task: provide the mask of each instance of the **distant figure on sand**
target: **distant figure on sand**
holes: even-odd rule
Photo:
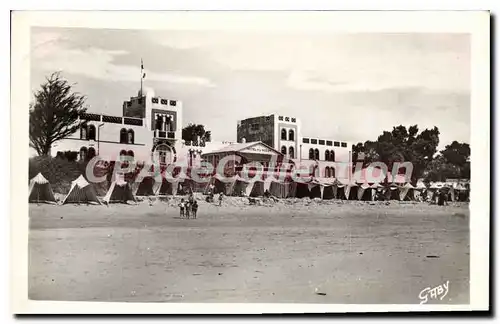
[[[197,217],[198,204],[197,201],[193,201],[193,203],[191,205],[191,212],[194,219],[198,218]]]
[[[438,195],[438,204],[439,206],[448,205],[447,198],[448,198],[448,194],[443,191],[445,190],[439,190]]]
[[[180,218],[184,218],[185,214],[185,209],[186,205],[184,199],[182,198],[178,206],[179,206],[180,210]]]
[[[219,202],[219,206],[221,206],[224,194],[223,193],[222,191],[219,195],[219,199],[218,197]]]

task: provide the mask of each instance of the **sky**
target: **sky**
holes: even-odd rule
[[[468,34],[341,34],[330,32],[274,32],[178,30],[122,30],[79,28],[56,28],[38,27],[31,30],[31,91],[35,91],[52,72],[59,71],[71,83],[75,83],[75,90],[86,95],[89,111],[121,116],[123,101],[136,94],[140,86],[140,63],[142,57],[146,74],[143,87],[154,89],[157,96],[183,101],[183,124],[201,123],[211,130],[213,141],[236,141],[236,120],[273,113],[302,119],[302,136],[334,139],[354,143],[374,140],[384,131],[398,125],[418,125],[420,130],[437,126],[440,131],[440,149],[453,141],[470,143],[470,40]]]

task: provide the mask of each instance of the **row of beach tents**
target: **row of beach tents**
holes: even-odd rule
[[[286,182],[273,178],[269,178],[265,180],[250,181],[237,175],[230,178],[224,178],[216,173],[207,183],[197,183],[188,176],[182,174],[178,177],[167,179],[161,182],[157,182],[151,177],[145,177],[140,183],[136,182],[131,185],[119,177],[111,183],[102,201],[106,203],[134,201],[136,196],[155,196],[184,194],[191,191],[201,191],[207,194],[223,193],[228,196],[236,196],[259,197],[269,195],[279,198],[305,197],[327,199],[359,200],[370,201],[377,200],[381,198],[385,200],[421,200],[425,194],[430,199],[437,190],[446,190],[450,195],[450,199],[454,201],[459,197],[465,197],[468,193],[468,188],[462,184],[432,183],[428,186],[421,182],[414,186],[409,183],[383,185],[378,183],[370,184],[365,183],[361,184],[351,181],[332,178],[315,178],[308,182]],[[73,203],[101,203],[93,186],[81,174],[76,180],[72,181],[71,188],[62,201],[62,204]],[[49,182],[40,172],[29,183],[29,202],[37,202],[56,203],[55,197]]]

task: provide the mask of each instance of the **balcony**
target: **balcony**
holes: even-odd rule
[[[171,131],[168,131],[154,130],[154,137],[157,138],[171,139],[175,139],[175,132]]]

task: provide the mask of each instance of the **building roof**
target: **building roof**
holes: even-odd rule
[[[278,151],[264,143],[260,141],[256,141],[258,142],[238,143],[231,144],[222,148],[209,152],[203,153],[203,155],[212,154],[230,153],[239,152],[250,149],[250,148],[258,146],[264,147],[264,149],[271,152],[276,154],[281,155],[282,153]]]

